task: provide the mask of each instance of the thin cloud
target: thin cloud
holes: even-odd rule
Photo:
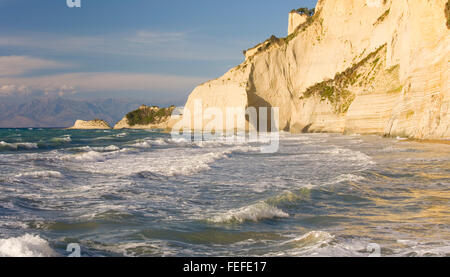
[[[127,39],[129,41],[133,43],[152,45],[152,44],[171,43],[175,43],[185,42],[187,38],[187,33],[181,32],[162,32],[148,31],[142,30],[137,32],[135,36]]]
[[[106,72],[97,72],[93,73],[75,73],[63,74],[35,77],[0,78],[0,93],[22,93],[32,91],[44,91],[47,95],[54,94],[62,95],[69,94],[73,94],[79,92],[111,91],[118,91],[122,92],[133,91],[163,92],[184,91],[197,85],[205,81],[206,78],[196,77],[188,77],[168,75],[150,74],[111,73]]]
[[[54,61],[37,58],[26,56],[0,56],[0,76],[4,77],[5,76],[16,76],[36,70],[45,69],[51,69],[67,67],[64,64]]]
[[[114,34],[107,34],[100,36],[66,36],[44,33],[33,33],[21,36],[0,36],[0,47],[19,47],[36,51],[47,51],[53,53],[76,55],[106,55],[139,56],[145,58],[165,58],[172,59],[209,61],[234,60],[240,57],[239,51],[235,51],[236,44],[242,44],[243,49],[251,43],[234,42],[228,41],[226,43],[213,40],[203,37],[197,37],[193,31],[171,32],[167,32],[147,30],[140,30],[133,33],[127,34],[120,33]]]

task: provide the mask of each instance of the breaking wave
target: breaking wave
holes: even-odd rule
[[[131,146],[137,148],[150,148],[154,145],[166,145],[169,143],[163,139],[158,139],[156,140],[140,140],[135,143],[130,145]]]
[[[86,146],[82,147],[74,148],[74,150],[78,150],[87,152],[91,151],[104,152],[109,152],[116,151],[120,150],[120,148],[114,145],[109,145],[111,146],[103,147],[96,147]]]
[[[285,242],[285,244],[294,244],[298,247],[312,247],[324,244],[327,244],[331,242],[334,238],[334,236],[326,232],[320,231],[311,231],[301,236]]]
[[[50,257],[57,256],[56,252],[50,247],[48,242],[38,236],[29,234],[24,234],[26,235],[20,237],[14,238],[0,239],[0,257]]]
[[[36,149],[38,148],[38,144],[36,143],[9,143],[2,141],[0,141],[0,151],[3,150],[25,150]]]
[[[255,204],[241,208],[231,210],[221,215],[216,216],[209,220],[210,221],[216,223],[242,223],[246,221],[254,221],[254,222],[267,219],[282,218],[286,218],[290,216],[280,209],[277,208],[264,202],[260,202]]]
[[[67,135],[65,136],[51,139],[52,142],[61,143],[67,143],[72,142],[71,136],[69,135]]]
[[[28,178],[37,178],[35,179],[44,178],[63,178],[63,176],[60,172],[56,171],[36,171],[32,172],[28,172],[19,174],[15,177],[19,178],[23,177]]]

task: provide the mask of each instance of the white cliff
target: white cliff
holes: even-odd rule
[[[273,37],[254,48],[246,51],[246,59],[242,64],[232,69],[220,78],[201,85],[192,92],[185,106],[185,111],[192,116],[196,100],[201,100],[202,108],[215,107],[222,109],[229,107],[257,107],[268,106],[280,108],[280,128],[294,132],[335,132],[368,133],[424,139],[450,139],[450,114],[449,64],[450,56],[448,0],[319,0],[314,16],[299,26],[286,38],[278,39]]]
[[[307,20],[308,16],[304,14],[299,14],[299,13],[295,11],[291,11],[289,14],[288,33],[288,35],[291,35],[300,25],[305,23]]]

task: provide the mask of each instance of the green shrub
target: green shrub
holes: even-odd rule
[[[163,108],[159,109],[157,106],[152,108],[148,107],[140,108],[127,114],[126,116],[129,126],[155,124],[166,118],[171,116],[174,106],[169,107],[171,108]]]
[[[306,7],[302,7],[295,10],[294,8],[291,12],[296,12],[303,15],[304,14],[308,16],[313,16],[315,12],[315,9],[310,9]]]

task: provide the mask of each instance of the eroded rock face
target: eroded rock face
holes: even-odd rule
[[[82,129],[80,130],[87,129],[111,129],[111,128],[107,122],[103,120],[95,119],[96,120],[87,121],[81,120],[77,120],[74,125],[70,128],[68,129]]]
[[[184,108],[193,112],[195,100],[201,100],[203,109],[216,106],[224,110],[227,106],[254,107],[268,106],[280,108],[280,128],[294,132],[305,131],[371,133],[426,139],[450,139],[450,101],[449,74],[450,46],[446,10],[448,0],[394,0],[378,1],[376,5],[367,5],[367,0],[319,0],[313,18],[302,24],[287,38],[269,40],[246,54],[246,60],[220,78],[201,85],[192,92]]]

